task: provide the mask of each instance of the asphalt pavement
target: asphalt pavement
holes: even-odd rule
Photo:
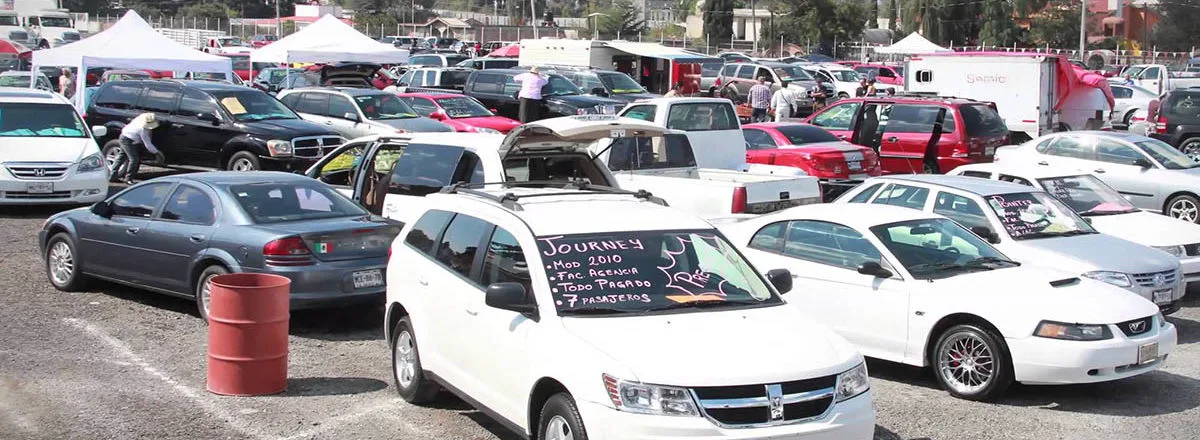
[[[383,338],[381,306],[292,313],[288,389],[284,394],[262,397],[222,397],[205,391],[206,327],[197,316],[194,302],[96,281],[84,293],[60,293],[49,285],[35,239],[43,220],[57,209],[0,207],[0,439],[446,439],[516,439],[487,417],[449,395],[434,407],[417,407],[401,401],[392,385],[389,351]],[[1017,386],[999,403],[979,403],[953,399],[939,389],[930,371],[881,361],[869,361],[877,419],[876,440],[921,439],[1200,439],[1200,289],[1192,289],[1181,311],[1169,318],[1179,329],[1180,344],[1161,370],[1118,382],[1051,387]]]

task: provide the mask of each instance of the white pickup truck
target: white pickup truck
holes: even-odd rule
[[[702,216],[717,216],[738,213],[762,213],[820,201],[819,180],[806,176],[766,176],[740,172],[696,168],[687,136],[645,122],[608,115],[584,115],[543,120],[516,128],[506,136],[472,133],[419,133],[366,137],[350,141],[314,164],[305,174],[336,187],[373,212],[402,222],[423,197],[453,183],[529,182],[539,186],[565,186],[572,182],[584,182],[632,191],[645,190],[675,206]],[[622,170],[614,173],[609,166]]]
[[[1160,96],[1164,93],[1174,89],[1196,87],[1200,86],[1200,77],[1184,76],[1179,72],[1169,71],[1167,66],[1160,64],[1143,64],[1139,65],[1132,65],[1126,70],[1126,74],[1130,75],[1136,85],[1156,93]]]

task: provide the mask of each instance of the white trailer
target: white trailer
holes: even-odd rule
[[[1068,84],[1060,84],[1060,78],[1075,74],[1070,65],[1061,57],[1043,54],[939,54],[914,55],[907,63],[905,70],[905,90],[909,93],[959,97],[994,102],[1013,136],[1014,143],[1027,137],[1031,139],[1050,132],[1069,130],[1098,129],[1102,127],[1111,108],[1102,90],[1079,85],[1075,90],[1062,91]]]
[[[542,65],[557,65],[613,69],[613,56],[619,52],[607,46],[605,41],[595,40],[542,39],[525,39],[520,41],[519,64],[523,66]]]
[[[632,42],[619,40],[526,39],[520,42],[519,65],[551,65],[585,67],[624,72],[637,80],[652,93],[664,94],[675,84],[683,84],[682,94],[699,94],[703,63],[722,61],[717,58],[655,43]]]

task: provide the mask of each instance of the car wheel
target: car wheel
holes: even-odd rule
[[[936,161],[925,161],[923,164],[923,173],[928,174],[941,174],[940,167]]]
[[[239,151],[231,156],[227,164],[227,170],[232,171],[253,171],[260,170],[261,168],[260,162],[257,156],[248,151]]]
[[[550,397],[543,406],[539,419],[538,440],[584,440],[588,438],[581,416],[575,403],[568,393],[559,393]]]
[[[1200,200],[1195,196],[1188,194],[1183,194],[1174,197],[1168,201],[1165,213],[1170,217],[1194,223],[1200,223]]]
[[[1131,109],[1123,116],[1123,123],[1125,128],[1128,129],[1131,124],[1131,119],[1135,113],[1136,113],[1137,109]]]
[[[844,92],[839,92],[837,95],[838,99],[845,99],[849,98],[849,94]]]
[[[38,45],[38,49],[47,49],[50,47],[48,41],[46,40],[41,40]]]
[[[102,151],[106,164],[111,173],[109,179],[112,182],[119,180],[120,176],[124,176],[123,170],[128,166],[128,162],[122,165],[122,170],[113,169],[118,157],[122,154],[122,150],[118,140],[111,140],[104,144]]]
[[[225,267],[218,265],[214,265],[206,268],[197,276],[197,281],[194,287],[194,295],[197,305],[197,309],[202,319],[208,323],[211,300],[211,288],[210,283],[211,279],[217,276],[230,273]]]
[[[392,332],[392,362],[394,379],[398,393],[405,401],[416,404],[432,402],[441,389],[437,384],[426,378],[420,362],[418,346],[412,327],[410,318],[406,316],[399,320]]]
[[[931,362],[940,385],[953,396],[969,400],[983,401],[997,397],[1007,389],[1013,381],[1013,373],[1007,350],[1001,343],[1001,339],[990,332],[975,325],[965,324],[954,326],[945,331],[938,340]]]
[[[58,233],[51,237],[46,246],[45,260],[47,273],[50,282],[58,290],[68,292],[80,290],[86,282],[86,276],[79,271],[78,259],[76,249],[68,233]]]
[[[738,92],[735,87],[729,86],[731,87],[726,87],[721,90],[721,97],[728,99],[734,103],[735,105],[741,103],[741,98]]]
[[[1200,137],[1192,137],[1186,139],[1179,144],[1179,151],[1180,151],[1194,160],[1200,160]]]

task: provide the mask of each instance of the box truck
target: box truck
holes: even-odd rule
[[[520,42],[519,62],[521,66],[544,65],[571,66],[620,71],[629,75],[645,87],[651,93],[664,94],[676,83],[684,84],[682,94],[699,94],[703,62],[721,62],[719,58],[712,57],[658,44],[612,40],[526,39]]]

